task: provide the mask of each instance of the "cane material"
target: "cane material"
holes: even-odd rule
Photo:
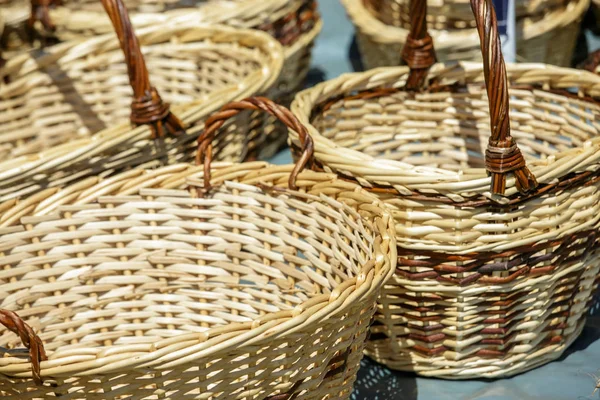
[[[501,68],[497,61],[485,66],[467,62],[449,66],[434,64],[422,90],[405,91],[409,69],[405,67],[383,68],[342,76],[299,93],[291,109],[306,126],[315,143],[315,168],[335,173],[376,193],[392,210],[396,224],[399,259],[395,276],[383,290],[366,354],[393,368],[449,379],[492,378],[511,376],[558,358],[581,332],[597,281],[600,265],[598,242],[600,199],[600,123],[600,77],[587,72],[536,64],[507,65],[509,107],[494,94],[491,105],[487,94],[490,82],[502,92]],[[537,179],[538,187],[520,194],[515,176],[507,175],[504,196],[491,194],[492,178],[486,170],[486,149],[490,135],[507,121],[497,119],[503,109],[509,112],[511,138],[516,142],[530,172]],[[290,131],[292,147],[299,144],[296,135]],[[476,10],[482,4],[474,0]],[[484,58],[499,61],[498,56]]]
[[[39,364],[44,387],[34,385],[28,359],[6,357],[0,365],[0,394],[7,398],[48,399],[66,395],[77,400],[97,396],[111,400],[133,395],[146,400],[161,395],[174,400],[193,398],[229,399],[253,397],[259,399],[349,399],[380,289],[393,272],[396,256],[393,221],[381,202],[355,184],[337,180],[333,174],[304,171],[292,180],[299,190],[287,188],[295,166],[271,166],[263,162],[212,166],[211,190],[205,193],[202,168],[183,163],[153,170],[135,169],[108,179],[94,176],[62,190],[48,189],[4,212],[0,254],[4,272],[19,282],[0,285],[6,295],[0,303],[4,309],[24,308],[20,315],[38,331],[50,359]],[[1,336],[0,346],[17,345],[19,337],[8,334]],[[278,115],[294,118],[280,108],[267,104]],[[249,104],[265,105],[264,101],[245,100]],[[25,214],[17,210],[22,204],[29,210]],[[20,212],[19,220],[7,221]],[[218,117],[209,124],[221,124]]]
[[[518,37],[517,44],[517,61],[522,62],[539,62],[562,66],[570,66],[582,18],[590,4],[590,0],[569,0],[556,3],[544,1],[531,3],[540,5],[543,9],[518,19],[516,29]],[[396,66],[401,64],[401,54],[409,32],[409,13],[403,15],[406,22],[397,26],[380,21],[365,4],[365,0],[341,0],[356,29],[357,40],[363,65],[367,69],[385,66]],[[436,44],[438,61],[453,61],[466,60],[479,61],[481,57],[478,38],[473,17],[462,19],[465,11],[460,11],[458,17],[462,22],[454,27],[441,26],[430,20],[430,33]],[[445,21],[452,20],[452,12],[448,11],[441,19]],[[462,8],[452,4],[451,10],[457,11]],[[469,11],[468,2],[462,2],[466,8],[461,9]],[[409,0],[402,0],[405,5],[408,9]],[[388,10],[380,14],[392,15]],[[430,9],[436,10],[438,2]],[[450,10],[447,5],[443,10]],[[518,4],[525,3],[517,0]]]

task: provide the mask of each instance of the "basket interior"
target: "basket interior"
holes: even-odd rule
[[[416,166],[424,166],[455,171],[485,167],[484,156],[490,133],[489,109],[485,88],[480,84],[468,84],[434,93],[409,93],[402,91],[372,97],[359,95],[334,100],[317,108],[313,114],[312,123],[321,134],[341,146],[363,152],[377,158],[400,161]],[[582,146],[585,141],[597,136],[600,128],[600,108],[595,104],[565,92],[554,93],[530,87],[514,87],[510,90],[511,122],[511,133],[527,160],[545,159],[557,153]]]
[[[87,137],[105,128],[129,121],[132,93],[122,52],[118,50],[94,52],[84,57],[80,57],[20,76],[18,72],[10,76],[12,84],[0,86],[0,158],[4,159],[34,153],[74,139]],[[264,63],[264,53],[260,48],[241,45],[235,42],[214,42],[209,39],[201,39],[189,41],[174,34],[171,43],[150,44],[143,47],[151,82],[158,90],[164,101],[174,104],[205,100],[211,93],[225,89],[242,90],[245,81],[251,78],[252,74],[261,74]]]
[[[0,258],[4,267],[0,279],[1,307],[18,311],[40,334],[50,352],[81,348],[152,343],[159,339],[239,323],[252,324],[256,319],[294,308],[322,293],[329,295],[334,288],[363,272],[365,263],[373,258],[373,243],[377,233],[369,221],[361,219],[355,207],[331,198],[320,199],[311,195],[275,194],[264,192],[255,186],[227,182],[214,190],[208,198],[199,199],[186,190],[145,189],[128,196],[108,196],[90,204],[65,207],[50,215],[31,218],[26,231],[1,235],[0,242],[5,251]],[[20,347],[17,335],[5,332],[0,338],[0,346]],[[241,328],[233,328],[219,332],[225,334]],[[277,318],[290,318],[288,311]]]

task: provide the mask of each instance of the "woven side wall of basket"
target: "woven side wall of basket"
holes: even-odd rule
[[[36,331],[43,342],[48,360],[34,365],[32,374],[29,358],[3,357],[0,393],[6,398],[48,399],[66,395],[75,400],[99,396],[107,400],[133,396],[146,400],[162,395],[174,400],[203,397],[214,399],[252,398],[270,400],[305,399],[349,399],[380,289],[392,273],[396,256],[393,221],[381,203],[357,185],[337,180],[334,175],[307,171],[292,179],[298,168],[256,162],[212,167],[211,191],[198,197],[204,186],[201,168],[181,164],[150,171],[135,169],[108,179],[93,177],[61,191],[52,190],[23,202],[35,207],[17,222],[1,230],[0,255],[6,278],[21,284],[3,283],[1,308],[17,311],[32,329],[16,330],[32,344],[39,343],[27,334]],[[20,347],[19,335],[7,333],[0,338],[2,347]],[[0,320],[12,329],[16,323],[3,317],[15,315],[4,312]],[[45,360],[34,348],[31,359]],[[287,189],[289,180],[298,190]]]
[[[275,40],[262,32],[217,26],[193,26],[183,23],[176,26],[162,26],[140,30],[138,35],[152,82],[183,123],[186,132],[176,137],[170,135],[154,142],[147,127],[132,128],[128,122],[132,89],[129,85],[126,65],[117,40],[111,36],[102,36],[77,44],[63,44],[44,57],[36,58],[24,54],[9,60],[0,73],[11,82],[0,86],[0,108],[4,117],[0,119],[0,155],[0,198],[5,199],[31,193],[49,185],[60,185],[93,173],[110,173],[121,168],[139,165],[154,166],[183,161],[193,156],[194,148],[191,143],[196,137],[206,115],[230,100],[268,91],[277,79],[283,60],[281,47]],[[266,138],[257,134],[262,119],[255,120],[247,114],[241,114],[236,121],[231,121],[231,136],[223,136],[217,147],[217,158],[224,160],[240,160],[252,153]],[[239,134],[245,126],[247,134]],[[139,103],[143,112],[146,103]]]
[[[517,60],[521,62],[538,62],[561,66],[570,66],[583,15],[589,7],[590,0],[572,0],[563,7],[547,9],[547,12],[536,17],[524,17],[519,20],[517,26]],[[386,24],[380,21],[365,8],[362,0],[342,0],[348,14],[355,26],[358,45],[364,68],[369,69],[384,66],[396,66],[401,64],[401,54],[409,29]],[[431,30],[431,34],[435,39],[437,56],[440,61],[481,60],[477,32],[473,29],[464,28],[451,30]]]
[[[508,91],[497,37],[494,25],[482,32],[482,42],[491,45],[490,65],[466,63],[450,66],[436,64],[424,78],[425,88],[409,84],[420,74],[427,73],[427,63],[421,63],[420,68],[380,68],[357,74],[348,74],[299,93],[291,108],[315,139],[315,167],[357,182],[377,194],[392,210],[396,223],[399,259],[395,276],[383,290],[367,354],[390,367],[448,379],[491,378],[511,376],[558,358],[581,332],[600,273],[600,197],[600,77],[588,72],[534,64],[517,64],[508,66]],[[479,25],[493,17],[491,0],[482,11],[483,0],[473,0]],[[292,146],[297,146],[296,135],[291,131]]]

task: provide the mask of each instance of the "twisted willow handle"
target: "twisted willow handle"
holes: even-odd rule
[[[313,141],[307,130],[293,114],[287,108],[283,107],[264,97],[250,97],[243,100],[229,103],[206,120],[204,130],[198,139],[198,148],[196,156],[196,163],[199,165],[204,165],[204,182],[205,190],[209,190],[211,176],[210,169],[210,165],[212,161],[212,142],[215,136],[216,131],[221,128],[226,121],[245,110],[261,110],[273,116],[290,128],[298,133],[303,150],[302,156],[299,159],[290,175],[289,182],[289,188],[296,189],[296,181],[297,175],[301,172],[312,157],[314,150],[314,146]]]
[[[40,21],[44,29],[49,32],[53,32],[57,29],[50,18],[49,9],[51,5],[60,5],[62,2],[59,0],[31,0],[31,13],[27,24],[29,29],[33,30],[35,22]]]
[[[496,14],[491,0],[471,0],[471,6],[474,14],[483,57],[484,74],[489,103],[491,134],[485,156],[486,168],[492,179],[491,189],[494,194],[504,194],[506,186],[506,177],[507,173],[513,173],[516,179],[517,189],[523,193],[533,190],[537,185],[537,181],[526,165],[525,160],[510,133],[508,82],[505,64],[501,50],[501,44],[498,32]]]
[[[45,361],[47,358],[43,344],[40,338],[35,333],[31,327],[27,324],[15,313],[11,311],[0,309],[0,324],[4,325],[5,327],[19,336],[23,344],[29,349],[32,366],[33,381],[40,386],[42,383],[40,363],[41,361]]]
[[[134,98],[132,102],[131,122],[136,125],[147,124],[152,128],[152,138],[161,137],[168,133],[177,134],[183,131],[183,126],[180,120],[171,113],[169,104],[163,101],[155,88],[151,86],[145,61],[137,38],[135,34],[126,8],[121,0],[102,0],[103,5],[114,27],[124,54],[129,76],[129,80],[134,92]]]
[[[433,40],[427,31],[427,23],[426,19],[427,13],[427,0],[410,0],[409,8],[410,24],[411,28],[402,51],[402,60],[409,66],[410,70],[405,89],[413,91],[422,89],[425,82],[425,79],[431,66],[436,62],[436,57],[433,44]]]

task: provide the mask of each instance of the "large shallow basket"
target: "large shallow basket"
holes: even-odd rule
[[[122,7],[115,25],[124,44],[125,58],[114,35],[106,35],[77,44],[67,43],[56,46],[47,55],[37,58],[24,54],[10,59],[0,71],[1,78],[9,78],[9,84],[0,84],[0,200],[36,191],[49,185],[66,183],[61,179],[67,174],[73,178],[150,163],[155,166],[190,159],[194,153],[193,143],[207,115],[229,101],[254,94],[267,92],[276,80],[281,69],[283,56],[280,45],[265,33],[221,26],[164,25],[139,30],[140,48],[135,40]],[[266,139],[257,133],[264,119],[242,114],[230,124],[232,135],[224,136],[217,146],[216,157],[222,160],[240,160],[256,151]],[[169,108],[169,101],[185,132],[171,126]],[[131,121],[136,125],[147,123],[151,126],[131,127]],[[151,72],[149,81],[145,64]],[[158,91],[166,101],[161,101]],[[161,136],[156,142],[152,137]]]
[[[570,0],[558,2],[534,2],[546,4],[543,10],[536,10],[533,4],[528,7],[536,13],[521,16],[517,22],[517,60],[521,62],[539,62],[561,66],[570,66],[580,28],[580,22],[590,4],[590,0]],[[408,14],[389,12],[388,7],[378,6],[384,9],[379,13],[373,13],[373,7],[365,6],[365,0],[342,0],[348,14],[355,26],[358,45],[364,67],[367,69],[384,66],[398,66],[401,62],[400,55],[409,32],[409,23]],[[435,18],[430,22],[431,34],[435,38],[437,54],[439,61],[480,60],[479,43],[473,19],[464,17],[464,2],[457,6],[445,4],[442,10],[452,9],[457,13],[454,17],[463,23],[454,22],[454,26],[441,26],[439,20],[451,24],[453,16],[440,16],[436,24]],[[386,18],[378,19],[375,15],[386,15]],[[395,0],[380,1],[380,3],[392,2]],[[439,7],[433,6],[434,12]],[[528,3],[517,1],[517,4]]]
[[[407,61],[412,67],[383,68],[343,76],[299,93],[291,109],[314,137],[316,168],[335,173],[378,194],[393,210],[397,230],[398,262],[395,276],[383,290],[367,354],[394,369],[415,371],[422,375],[456,379],[510,376],[558,358],[581,332],[599,271],[600,171],[600,77],[588,72],[536,64],[514,64],[505,71],[491,1],[472,0],[483,45],[485,64],[461,63],[450,66],[436,64],[427,75],[428,63],[433,62],[423,22],[418,24],[411,37],[428,45],[404,50]],[[291,134],[292,146],[298,146],[297,135]],[[484,28],[485,20],[493,24]]]
[[[297,174],[298,168],[256,162],[208,168],[212,172],[211,189],[206,193],[201,169],[184,163],[150,171],[136,169],[109,179],[92,178],[43,198],[26,200],[37,208],[11,226],[2,228],[0,252],[5,278],[0,286],[3,295],[0,307],[15,311],[33,329],[27,329],[11,312],[0,313],[0,320],[33,346],[30,359],[19,348],[19,336],[8,332],[0,337],[0,345],[10,349],[0,364],[0,395],[9,399],[98,398],[114,400],[129,396],[141,399],[167,398],[172,399],[347,399],[350,395],[381,286],[391,276],[396,256],[393,221],[381,202],[355,184],[336,180],[336,175],[309,171]],[[262,107],[265,103],[248,101],[234,105],[234,112],[249,107]],[[210,121],[213,128],[231,116],[231,108]],[[266,105],[290,122],[290,112]],[[45,358],[32,331],[38,334],[47,352]]]

